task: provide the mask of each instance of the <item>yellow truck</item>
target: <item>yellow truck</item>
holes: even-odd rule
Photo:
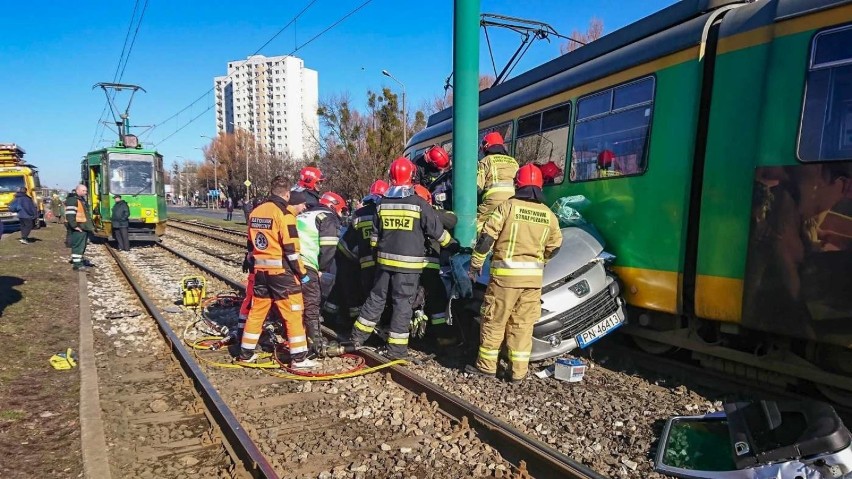
[[[40,193],[42,191],[37,169],[34,165],[27,164],[24,160],[25,150],[16,144],[12,143],[0,143],[0,220],[7,231],[9,226],[18,227],[19,223],[17,214],[9,211],[9,206],[19,188],[24,187],[28,195],[34,200],[39,212],[38,226],[45,226],[43,197]]]

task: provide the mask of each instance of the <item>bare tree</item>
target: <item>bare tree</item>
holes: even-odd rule
[[[453,94],[451,90],[446,90],[444,94],[437,95],[428,103],[423,106],[424,112],[428,115],[432,114],[450,107],[453,103]],[[497,78],[492,75],[485,74],[479,76],[479,92],[492,87]]]
[[[599,18],[593,16],[590,20],[586,31],[582,32],[576,29],[572,31],[570,38],[578,41],[568,40],[560,45],[560,53],[565,54],[573,51],[603,36],[604,30],[604,22]]]

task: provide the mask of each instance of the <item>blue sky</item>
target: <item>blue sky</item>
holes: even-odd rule
[[[47,186],[71,187],[78,179],[80,158],[90,149],[104,102],[103,92],[91,88],[97,81],[112,81],[135,0],[57,2],[33,0],[25,2],[5,2],[3,27],[0,31],[0,61],[4,73],[0,79],[0,142],[15,142],[27,149],[27,159],[40,167],[42,180]],[[310,1],[250,0],[246,2],[185,0],[150,0],[122,81],[140,85],[148,91],[134,98],[131,123],[158,126],[143,138],[155,142],[169,165],[177,156],[200,160],[201,135],[216,134],[212,109],[166,141],[160,141],[213,104],[210,95],[174,120],[162,122],[212,87],[212,77],[225,74],[227,61],[242,59],[256,50]],[[374,0],[356,14],[296,53],[309,67],[318,71],[320,99],[345,92],[358,104],[363,104],[367,90],[397,85],[380,74],[385,68],[405,83],[411,109],[443,92],[444,81],[452,67],[452,0],[424,1]],[[562,1],[526,0],[481,0],[481,11],[544,21],[566,36],[574,29],[584,30],[591,16],[602,18],[606,34],[671,4],[673,0],[646,0],[638,3],[615,0]],[[286,54],[361,4],[365,0],[319,0],[296,22],[260,53],[270,56]],[[535,43],[513,74],[519,73],[558,56],[560,39]],[[518,46],[519,37],[510,31],[489,31],[499,67]],[[484,38],[481,43],[481,73],[492,72]],[[103,138],[111,141],[115,135],[107,130]]]

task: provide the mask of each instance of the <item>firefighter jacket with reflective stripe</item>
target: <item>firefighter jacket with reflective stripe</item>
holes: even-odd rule
[[[440,269],[441,245],[435,240],[431,238],[427,238],[425,247],[426,261],[425,268],[434,269]],[[457,223],[457,218],[453,212],[444,210],[434,209],[439,218],[444,229],[448,231],[453,230]]]
[[[322,205],[304,211],[297,218],[297,222],[300,244],[300,252],[303,263],[318,272],[328,272],[332,264],[338,241],[338,234],[340,222],[336,214],[327,207]]]
[[[94,232],[94,228],[92,220],[91,211],[85,197],[80,197],[74,192],[70,192],[65,201],[65,207],[66,225],[69,230],[73,230],[78,227],[84,231]]]
[[[299,279],[305,276],[306,272],[300,254],[300,245],[296,218],[287,207],[286,201],[279,197],[272,195],[269,200],[261,204],[252,211],[249,218],[248,238],[250,242],[250,250],[255,260],[254,266],[256,271],[267,271],[273,274],[286,273],[293,276],[294,286],[300,285]]]
[[[491,279],[497,286],[519,288],[540,288],[542,284],[543,270],[546,261],[550,259],[561,246],[562,237],[557,218],[547,206],[537,202],[513,197],[499,205],[485,223],[471,259],[471,269],[477,270],[481,269],[488,251],[493,248],[490,271]]]
[[[448,245],[452,238],[444,228],[437,213],[425,200],[414,194],[402,197],[384,197],[377,207],[377,213],[373,221],[373,231],[370,245],[375,245],[377,266],[385,270],[405,273],[410,272],[420,272],[425,265],[425,243],[427,236],[436,239],[442,247]]]
[[[514,180],[519,168],[517,161],[513,157],[502,154],[490,154],[481,159],[477,168],[477,187],[481,197],[481,202],[497,202],[506,200],[514,195]]]
[[[361,269],[375,266],[375,260],[370,242],[373,229],[373,220],[376,214],[377,204],[371,200],[353,213],[351,223],[344,232],[339,250],[343,251],[345,256],[359,262]]]

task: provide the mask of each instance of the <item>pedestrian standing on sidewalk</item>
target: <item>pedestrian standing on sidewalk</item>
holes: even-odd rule
[[[245,218],[246,223],[248,226],[250,214],[253,208],[250,198],[246,197],[246,198],[243,202],[243,210]]]
[[[226,201],[226,221],[232,221],[233,212],[234,210],[234,205],[232,197],[228,197]]]
[[[20,225],[20,231],[21,237],[19,241],[23,244],[30,244],[29,235],[35,225],[38,215],[38,211],[36,206],[32,199],[27,194],[25,187],[20,187],[16,193],[14,199],[9,205],[9,211],[17,213]]]
[[[126,202],[122,199],[121,195],[116,194],[114,197],[115,202],[113,207],[111,220],[113,233],[117,243],[117,248],[123,251],[130,251],[130,246],[128,232],[130,214],[129,207]]]

